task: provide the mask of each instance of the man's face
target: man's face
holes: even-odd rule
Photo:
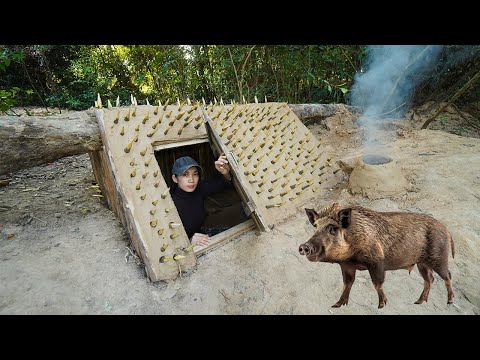
[[[199,169],[196,167],[192,167],[188,169],[182,174],[177,176],[173,175],[172,176],[173,181],[178,184],[178,185],[183,191],[188,192],[193,192],[196,188],[198,184],[200,176],[199,175]]]

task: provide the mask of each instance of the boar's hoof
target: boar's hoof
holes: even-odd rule
[[[379,303],[378,308],[382,308],[387,304],[387,300],[385,297],[383,300],[379,301]]]
[[[343,299],[340,300],[335,304],[331,307],[336,308],[338,308],[342,306],[342,305],[346,305],[348,304],[348,300],[341,300]]]
[[[415,303],[416,304],[422,304],[423,302],[427,302],[428,300],[428,296],[424,296],[426,295],[423,293],[422,294],[419,298]]]

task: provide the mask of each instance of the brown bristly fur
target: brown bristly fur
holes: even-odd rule
[[[316,228],[315,233],[307,243],[300,245],[299,252],[308,256],[311,261],[320,261],[337,263],[341,266],[344,277],[344,290],[340,299],[334,306],[347,305],[349,292],[354,280],[355,271],[368,269],[375,287],[379,295],[379,307],[383,307],[387,300],[382,287],[386,270],[406,269],[410,272],[416,264],[425,281],[423,291],[416,303],[421,303],[427,300],[433,278],[433,271],[437,272],[445,282],[448,293],[448,304],[452,303],[454,297],[451,285],[451,276],[448,267],[448,256],[450,247],[453,258],[455,254],[453,238],[445,226],[431,216],[424,214],[408,212],[379,212],[360,206],[340,206],[337,202],[323,209],[318,213],[311,209],[305,209],[310,221]]]

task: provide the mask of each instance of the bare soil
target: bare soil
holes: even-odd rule
[[[351,293],[349,305],[336,309],[330,308],[339,298],[343,287],[340,267],[336,264],[309,262],[298,253],[298,246],[310,237],[314,231],[301,206],[295,216],[277,225],[268,234],[251,231],[236,238],[218,249],[199,257],[196,269],[173,281],[153,283],[149,282],[141,265],[131,252],[128,236],[118,220],[103,202],[93,185],[95,181],[88,155],[74,156],[13,174],[9,185],[0,188],[0,314],[322,314],[329,315],[352,314],[480,314],[480,138],[478,130],[466,123],[464,117],[474,121],[470,115],[447,109],[442,121],[431,123],[431,130],[418,130],[428,116],[424,108],[408,114],[405,120],[387,122],[379,134],[386,142],[386,148],[412,186],[398,195],[376,199],[351,194],[348,189],[348,175],[334,188],[325,190],[304,207],[320,208],[334,200],[347,204],[358,204],[382,211],[406,210],[431,214],[450,229],[456,244],[456,257],[449,262],[456,299],[454,305],[447,305],[447,292],[443,281],[436,274],[428,302],[421,305],[414,305],[423,288],[423,281],[416,267],[410,274],[406,270],[388,271],[384,287],[389,301],[385,308],[377,309],[378,298],[367,271],[358,272]],[[318,139],[333,146],[335,160],[361,155],[362,130],[357,127],[354,116],[346,110],[308,127]]]

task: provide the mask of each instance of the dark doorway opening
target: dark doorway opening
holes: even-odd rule
[[[196,160],[203,170],[200,181],[211,180],[223,176],[215,169],[214,162],[218,157],[213,152],[208,141],[206,139],[204,142],[182,145],[182,143],[170,144],[166,147],[155,149],[155,157],[159,166],[166,183],[172,190],[175,185],[172,179],[172,166],[176,159],[183,156],[189,156]],[[241,198],[234,187],[212,195],[207,198],[205,202],[205,207],[207,214],[203,227],[204,233],[214,236],[240,224],[249,219],[245,213]]]

